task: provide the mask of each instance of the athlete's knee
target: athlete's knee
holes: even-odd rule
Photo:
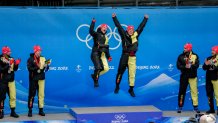
[[[118,69],[118,74],[123,74],[125,71],[125,69]]]
[[[109,67],[104,67],[104,70],[105,72],[109,71]]]

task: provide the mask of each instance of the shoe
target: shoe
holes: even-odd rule
[[[199,109],[197,108],[199,107],[194,107],[194,112],[199,113],[200,113]]]
[[[132,97],[135,97],[135,95],[134,91],[129,89],[128,91]]]
[[[96,81],[95,83],[94,81],[94,86],[95,88],[99,87],[99,83]]]
[[[32,109],[29,109],[28,113],[28,117],[32,117]]]
[[[215,113],[215,110],[213,109],[209,109],[211,110],[206,111],[206,115],[207,114]]]
[[[10,116],[16,118],[20,117],[19,116],[17,113],[16,115],[15,108],[11,108],[11,112]]]
[[[119,92],[119,87],[116,87],[114,91],[115,94],[118,94]]]
[[[19,115],[14,112],[15,113],[11,113],[10,116],[15,118],[19,118]]]
[[[45,116],[45,113],[43,112],[43,108],[40,108],[39,111],[39,115],[44,116]]]
[[[91,76],[94,82],[94,86],[95,88],[100,86],[99,85],[98,80],[96,80],[94,74],[91,74]]]
[[[182,107],[179,107],[177,111],[177,113],[181,113],[182,111]]]

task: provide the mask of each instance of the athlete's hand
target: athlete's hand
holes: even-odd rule
[[[149,17],[146,13],[144,16],[147,20]]]
[[[95,24],[96,21],[94,17],[92,20],[92,22],[94,22]]]
[[[11,61],[9,63],[11,66],[14,62],[14,59],[13,58],[9,60]]]
[[[112,61],[112,57],[109,57],[108,60],[110,63]]]
[[[116,14],[114,13],[113,12],[112,17],[116,17]]]
[[[205,64],[208,65],[210,64],[210,60],[205,59]]]
[[[15,60],[15,65],[19,65],[21,61],[20,57],[19,59]]]

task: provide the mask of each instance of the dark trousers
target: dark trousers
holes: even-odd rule
[[[198,106],[198,96],[197,91],[198,93],[197,88],[197,77],[195,78],[189,78],[183,75],[181,75],[180,78],[180,85],[179,90],[178,101],[178,105],[179,107],[183,107],[186,94],[186,92],[188,85],[190,85],[190,89],[191,95],[193,106]]]
[[[129,54],[125,53],[124,52],[121,56],[118,69],[118,72],[116,76],[116,85],[119,85],[121,82],[123,74],[128,66],[128,62]]]
[[[93,77],[96,81],[98,81],[100,72],[103,70],[103,64],[101,59],[101,55],[97,52],[93,52],[91,55],[91,59],[93,63],[95,68],[94,72]]]

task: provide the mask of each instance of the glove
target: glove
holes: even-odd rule
[[[108,60],[109,62],[112,61],[112,57],[109,57]]]
[[[14,62],[14,59],[12,59],[14,58],[10,59],[9,63],[11,66]]]
[[[15,59],[15,65],[19,65],[21,61],[21,59],[17,59],[16,61]]]

